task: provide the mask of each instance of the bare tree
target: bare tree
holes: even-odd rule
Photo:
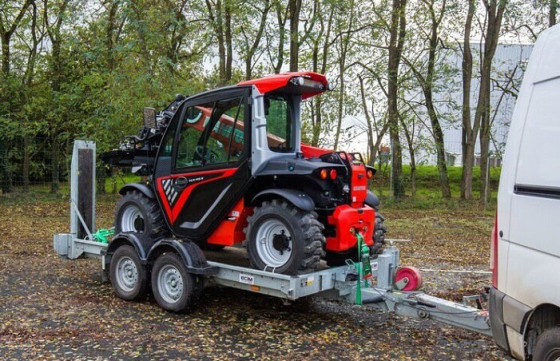
[[[387,113],[388,117],[391,146],[392,165],[391,170],[393,190],[393,194],[396,199],[401,199],[404,195],[404,187],[402,179],[402,150],[399,137],[398,93],[398,78],[399,70],[406,32],[406,0],[392,0],[392,8],[390,30],[390,38],[388,52],[388,83],[387,87],[388,109]]]
[[[472,199],[472,188],[474,157],[474,152],[478,131],[480,124],[471,124],[471,105],[470,101],[472,80],[473,64],[473,60],[470,42],[470,37],[472,26],[472,22],[476,9],[476,0],[469,0],[467,15],[464,28],[463,53],[462,60],[462,86],[463,90],[462,113],[462,162],[463,166],[462,170],[461,199]]]
[[[219,68],[219,84],[222,85],[226,84],[231,80],[232,74],[233,51],[232,38],[232,7],[231,0],[206,0],[206,5],[210,21],[218,42]]]
[[[557,18],[556,20],[557,15],[558,5],[558,0],[549,0],[549,27],[551,27],[557,23]]]
[[[491,106],[490,99],[492,62],[498,43],[503,16],[507,4],[507,0],[483,0],[487,18],[485,33],[484,51],[482,57],[480,84],[479,94],[477,107],[475,115],[475,123],[480,121],[480,131],[481,159],[480,163],[481,175],[481,187],[480,191],[481,199],[485,199],[484,195],[487,190],[487,173],[490,139],[490,132],[491,128],[490,119]]]
[[[442,196],[443,198],[451,198],[445,155],[444,140],[444,136],[436,109],[434,104],[433,93],[435,72],[436,54],[439,37],[439,29],[442,22],[446,7],[446,0],[442,0],[440,9],[437,14],[434,5],[436,0],[421,0],[426,7],[430,23],[430,31],[428,35],[428,54],[427,69],[425,69],[425,73],[418,70],[416,66],[409,61],[403,58],[415,75],[422,89],[425,100],[425,106],[431,123],[432,133],[436,150],[438,174]],[[406,133],[408,142],[410,143],[409,137]]]

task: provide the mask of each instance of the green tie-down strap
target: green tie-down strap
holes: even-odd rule
[[[107,244],[109,242],[109,238],[114,235],[115,231],[113,227],[109,229],[100,229],[95,233],[93,234],[94,240],[98,242]]]
[[[353,264],[356,269],[358,273],[358,280],[356,290],[355,304],[360,305],[362,304],[362,298],[361,291],[362,287],[367,288],[370,286],[368,280],[372,277],[372,273],[369,255],[369,248],[365,242],[363,237],[360,232],[356,231],[355,234],[357,240],[358,262],[353,262]]]

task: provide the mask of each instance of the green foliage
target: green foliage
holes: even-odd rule
[[[410,208],[418,208],[427,209],[440,206],[454,208],[460,207],[465,201],[460,200],[460,195],[462,171],[462,167],[456,167],[452,166],[448,167],[448,173],[452,199],[448,200],[442,199],[439,183],[437,166],[422,165],[416,167],[416,185],[417,189],[415,198],[410,196],[410,191],[407,191],[407,196],[397,207]],[[396,207],[395,201],[390,195],[390,183],[389,179],[390,173],[390,165],[378,171],[372,183],[372,189],[383,199],[383,203],[389,206]],[[495,205],[501,169],[500,167],[491,167],[489,171],[490,177],[490,205],[493,207]],[[403,165],[403,179],[405,183],[405,189],[410,190],[411,174],[409,165]],[[474,167],[474,176],[473,189],[477,190],[480,189],[480,167]],[[474,199],[470,203],[480,205],[479,193],[474,192]]]
[[[391,1],[323,0],[311,2],[256,0],[249,4],[239,0],[177,1],[165,0],[110,0],[94,3],[73,0],[33,1],[0,1],[0,31],[13,28],[9,42],[9,55],[3,48],[0,54],[9,66],[0,75],[0,181],[23,174],[26,167],[27,178],[51,177],[53,184],[65,179],[72,139],[83,138],[96,141],[99,153],[117,147],[123,136],[137,133],[142,121],[142,108],[147,107],[161,108],[170,103],[176,93],[192,94],[224,84],[234,84],[250,74],[254,77],[288,69],[292,51],[297,51],[299,69],[324,72],[336,89],[303,103],[303,141],[323,147],[357,150],[353,145],[384,139],[387,107],[389,29],[391,14]],[[425,44],[421,39],[430,18],[422,3],[410,2],[406,13],[408,29],[403,50],[404,58],[423,69]],[[465,8],[459,1],[447,1],[441,34],[441,48],[447,51],[459,51],[447,45],[456,44],[463,25]],[[432,147],[420,130],[423,115],[420,103],[405,110],[399,98],[401,113],[414,136],[412,147]],[[418,85],[404,59],[398,81],[399,96],[404,97]],[[460,84],[450,84],[454,69],[439,68],[435,90],[441,94]],[[421,189],[438,187],[431,174],[423,174],[429,170],[419,168],[417,173],[418,197],[422,196]],[[522,20],[534,11],[543,12],[543,5],[532,10],[518,1],[512,1],[509,13]],[[290,34],[290,16],[293,12],[289,4],[300,5],[298,34]],[[453,193],[457,194],[457,170],[449,168]],[[452,114],[438,114],[451,122],[458,109],[454,108]],[[410,190],[409,172],[405,166],[405,183]],[[225,79],[223,72],[225,62],[231,68]],[[19,149],[7,148],[14,143],[26,145]],[[297,46],[290,50],[290,41],[297,38]],[[36,154],[49,154],[47,161]],[[476,172],[474,189],[478,189]],[[350,119],[356,120],[353,124],[345,124]],[[534,24],[537,33],[542,26]]]

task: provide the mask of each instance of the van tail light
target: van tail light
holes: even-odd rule
[[[496,212],[494,224],[492,231],[491,237],[490,258],[490,269],[492,273],[492,286],[497,289],[498,285],[498,223],[497,214]]]

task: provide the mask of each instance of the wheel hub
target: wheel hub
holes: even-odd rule
[[[132,291],[136,285],[138,281],[138,271],[134,262],[131,258],[127,257],[123,257],[118,261],[116,271],[116,279],[118,284],[120,288],[128,292]]]
[[[290,244],[291,238],[287,237],[285,234],[285,230],[281,230],[281,234],[274,234],[273,239],[273,245],[274,249],[278,251],[282,256],[284,251],[289,251],[291,250],[289,246]]]
[[[161,296],[166,302],[170,303],[174,303],[178,301],[181,297],[183,293],[183,279],[178,269],[172,265],[166,265],[159,271],[158,278],[158,289]]]
[[[143,232],[144,228],[144,222],[143,218],[139,215],[134,219],[134,222],[133,222],[135,230],[139,232]]]
[[[142,233],[144,232],[145,222],[141,212],[139,208],[130,204],[124,211],[122,215],[120,223],[121,223],[121,231],[126,232],[137,232]]]
[[[292,236],[286,225],[280,219],[266,219],[258,228],[256,235],[256,251],[258,256],[267,267],[275,268],[284,266],[289,261],[292,256]]]

